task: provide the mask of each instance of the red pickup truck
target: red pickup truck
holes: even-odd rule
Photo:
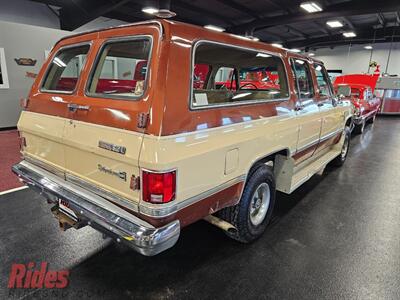
[[[371,74],[352,74],[350,75],[338,76],[335,80],[334,85],[335,91],[339,94],[351,99],[354,109],[354,114],[353,121],[355,126],[353,131],[357,134],[362,134],[367,123],[373,123],[377,114],[380,110],[381,102],[380,98],[376,97],[374,93],[374,88],[379,77],[379,74],[369,75]]]

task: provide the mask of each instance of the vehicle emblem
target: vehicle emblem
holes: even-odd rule
[[[124,155],[126,152],[126,147],[122,146],[116,145],[102,141],[99,141],[98,146],[100,148],[114,152],[119,153]]]
[[[101,172],[115,176],[125,181],[127,180],[127,176],[126,172],[111,170],[113,169],[104,166],[100,164],[98,164],[98,170]]]

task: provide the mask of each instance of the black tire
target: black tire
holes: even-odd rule
[[[354,130],[352,131],[356,134],[363,134],[365,127],[366,123],[365,119],[364,119],[361,124],[355,126]]]
[[[330,163],[331,165],[336,167],[340,167],[345,163],[350,147],[351,132],[349,128],[347,127],[346,127],[344,132],[345,136],[345,141],[344,141],[341,153]]]
[[[373,124],[374,123],[376,118],[376,114],[368,120],[369,125],[370,124]]]
[[[243,243],[250,243],[257,239],[262,235],[271,219],[275,203],[275,181],[272,169],[264,165],[262,165],[252,173],[246,184],[240,201],[237,205],[223,209],[219,213],[219,217],[234,225],[237,229],[237,232],[233,233],[226,233],[232,238]],[[269,204],[264,206],[264,210],[267,206],[266,213],[265,210],[261,216],[265,213],[265,215],[256,226],[253,222],[254,214],[250,217],[251,210],[256,210],[256,203],[253,202],[256,191],[258,192],[261,188],[266,191],[268,185],[269,191]],[[262,204],[265,201],[260,200]],[[262,209],[262,205],[258,210]]]

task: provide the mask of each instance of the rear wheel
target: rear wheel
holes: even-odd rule
[[[347,157],[350,146],[350,141],[351,133],[349,128],[347,127],[346,127],[344,132],[345,136],[345,139],[342,147],[341,152],[331,163],[331,165],[338,167],[342,166],[344,163]]]
[[[233,233],[228,233],[229,236],[243,243],[249,243],[255,240],[261,236],[271,219],[275,202],[275,182],[272,169],[263,165],[253,172],[246,184],[240,201],[236,206],[225,208],[219,213],[220,217],[234,225],[237,229],[237,232]]]

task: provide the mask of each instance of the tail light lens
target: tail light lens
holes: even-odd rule
[[[176,189],[176,171],[167,172],[163,173],[157,173],[149,171],[142,171],[142,183],[143,201],[151,203],[167,203],[172,201],[175,199]]]

